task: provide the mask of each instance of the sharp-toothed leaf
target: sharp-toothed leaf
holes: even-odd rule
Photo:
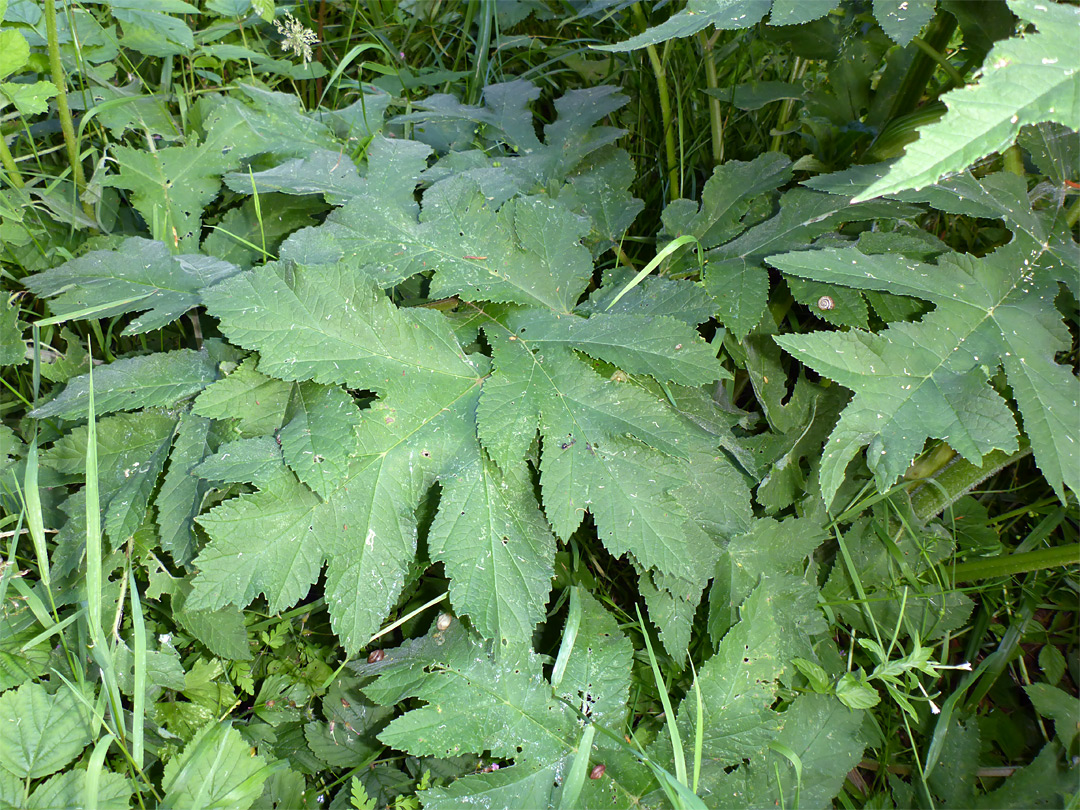
[[[120,359],[100,368],[93,373],[95,411],[97,415],[154,407],[167,407],[206,388],[217,376],[216,365],[206,353],[184,349],[173,351]],[[66,387],[56,398],[31,412],[30,417],[40,419],[54,417],[71,420],[84,418],[88,411],[89,397],[89,374],[69,380]]]
[[[450,600],[459,613],[468,615],[485,637],[508,640],[515,645],[529,642],[537,622],[543,618],[553,575],[555,541],[537,504],[530,478],[520,464],[504,473],[479,454],[466,468],[445,477],[438,514],[429,532],[428,545],[432,560],[443,561],[451,581]]]
[[[349,394],[339,387],[318,385],[314,383],[302,383],[295,386],[286,417],[287,422],[280,432],[282,450],[285,461],[301,480],[324,499],[340,484],[347,471],[349,456],[356,451],[358,444],[356,432],[360,423],[359,410]]]
[[[1069,436],[1075,407],[1076,377],[1053,356],[1068,346],[1068,336],[1053,302],[1058,284],[1048,273],[1034,271],[1043,249],[1022,237],[982,259],[956,253],[944,257],[933,267],[892,255],[867,256],[853,248],[789,254],[770,260],[784,272],[848,286],[917,297],[934,303],[937,308],[918,323],[897,323],[878,334],[854,331],[778,337],[776,342],[804,362],[857,393],[830,438],[822,464],[822,494],[829,503],[844,477],[846,465],[864,445],[870,445],[867,460],[882,490],[906,469],[928,438],[942,438],[972,463],[980,464],[984,454],[995,448],[1011,452],[1017,445],[1014,421],[1004,401],[988,384],[991,369],[1004,365],[1041,470],[1063,498],[1063,485],[1077,490],[1080,467],[1075,442],[1059,442],[1055,437]]]
[[[93,251],[46,271],[25,278],[22,283],[37,295],[54,299],[49,303],[52,311],[61,314],[95,308],[95,317],[104,318],[131,312],[144,313],[126,327],[122,334],[137,334],[160,328],[201,303],[200,290],[238,272],[240,268],[226,262],[200,255],[174,255],[160,242],[133,237],[124,241],[118,249]]]
[[[1080,130],[1080,94],[1077,90],[1080,54],[1073,36],[1080,21],[1080,9],[1068,4],[1030,0],[1010,0],[1009,6],[1018,16],[1035,24],[1039,31],[998,42],[986,58],[979,81],[975,85],[954,90],[940,98],[950,109],[941,120],[920,130],[920,138],[908,146],[905,154],[886,175],[858,197],[864,199],[930,185],[948,173],[960,171],[992,152],[1003,150],[1013,142],[1023,125],[1050,121]]]

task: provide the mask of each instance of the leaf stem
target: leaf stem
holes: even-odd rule
[[[723,163],[724,153],[723,130],[724,126],[722,115],[721,100],[711,93],[708,97],[711,136],[712,158],[715,164]],[[713,57],[713,43],[714,37],[706,37],[704,32],[699,32],[698,36],[703,52],[706,82],[706,86],[712,90],[718,90],[718,77],[715,61]]]
[[[1024,167],[1023,157],[1020,148],[1017,144],[1014,144],[1003,152],[1003,166],[1004,170],[1020,177],[1024,177],[1026,174]]]
[[[918,36],[916,36],[912,39],[912,43],[941,67],[948,75],[955,86],[959,87],[963,87],[966,83],[964,78],[956,68],[950,63],[946,57],[930,44]]]
[[[25,183],[10,151],[1,133],[0,135],[0,161],[8,175],[8,179],[12,186],[18,189],[24,188]]]
[[[66,80],[60,58],[56,11],[54,0],[47,0],[43,4],[46,26],[46,31],[51,78],[57,89],[56,101],[58,114],[70,165],[72,169],[77,195],[81,198],[86,186],[83,168],[79,157],[71,112],[66,93]],[[87,201],[82,201],[83,211],[92,219],[96,218],[92,207]]]
[[[1073,543],[1068,545],[1051,547],[1029,552],[1008,554],[990,558],[981,559],[946,567],[945,573],[952,576],[956,582],[969,582],[1000,577],[1005,577],[1027,572],[1063,566],[1080,564],[1080,543]]]
[[[654,45],[647,45],[646,50],[657,85],[658,96],[661,112],[664,135],[669,187],[669,199],[675,199],[681,196],[677,153],[668,84],[661,59]],[[633,5],[633,13],[643,31],[648,28],[640,2]]]

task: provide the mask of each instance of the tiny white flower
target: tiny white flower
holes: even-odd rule
[[[285,23],[275,19],[274,24],[278,32],[283,38],[280,44],[282,51],[291,51],[297,56],[301,57],[305,65],[312,60],[312,50],[311,45],[319,41],[317,34],[312,30],[307,28],[300,22],[293,17],[291,13],[284,13]]]

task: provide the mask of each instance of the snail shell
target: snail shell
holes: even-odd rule
[[[383,660],[385,656],[384,650],[380,649],[376,649],[371,652],[368,657],[368,663],[371,664],[377,663]]]
[[[603,764],[594,765],[589,774],[589,778],[594,780],[599,779],[602,777],[606,770],[606,766]]]
[[[825,295],[818,298],[817,305],[818,309],[822,311],[826,311],[834,309],[836,305],[834,300],[829,295]]]
[[[442,613],[437,617],[436,626],[439,631],[444,631],[449,628],[452,622],[452,617],[447,613]]]

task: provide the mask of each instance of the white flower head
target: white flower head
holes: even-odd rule
[[[275,19],[274,24],[278,32],[283,38],[280,44],[282,51],[291,51],[297,56],[301,57],[305,65],[312,60],[312,50],[311,45],[319,41],[318,36],[315,31],[307,28],[287,11],[284,15],[285,23]]]

